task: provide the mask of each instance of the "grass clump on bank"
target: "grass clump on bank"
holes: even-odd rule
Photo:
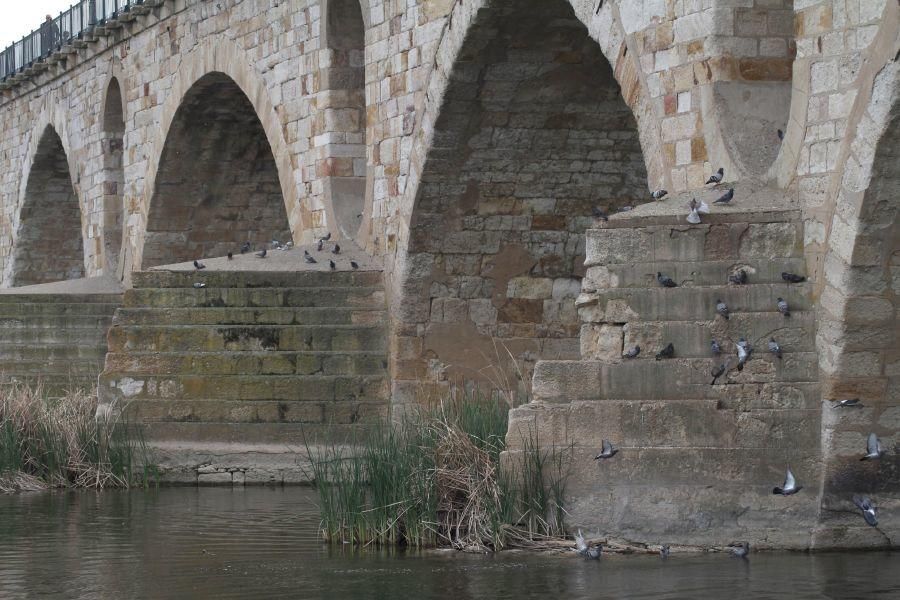
[[[335,543],[373,544],[422,547],[447,546],[469,551],[492,551],[563,535],[564,497],[571,448],[541,448],[535,431],[519,432],[524,444],[501,459],[508,426],[508,404],[502,400],[488,400],[465,394],[463,398],[444,401],[439,407],[416,409],[395,422],[379,424],[358,443],[307,448],[318,497],[324,538]]]
[[[127,422],[116,416],[107,420],[95,418],[97,403],[96,395],[79,391],[67,393],[61,398],[49,398],[39,384],[32,386],[14,384],[0,389],[0,492],[44,489],[50,487],[69,487],[92,488],[129,487],[140,480],[147,481],[149,473],[146,449]]]

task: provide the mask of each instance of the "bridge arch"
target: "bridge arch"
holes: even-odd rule
[[[101,112],[101,147],[103,167],[102,178],[103,226],[103,263],[104,272],[121,274],[121,266],[124,262],[121,256],[125,217],[124,194],[125,183],[124,172],[124,137],[126,126],[126,107],[119,80],[116,76],[112,76],[106,85]]]
[[[524,2],[458,2],[439,48],[422,124],[414,143],[410,178],[400,209],[396,262],[392,265],[397,302],[394,368],[395,398],[403,401],[402,389],[421,390],[420,380],[487,379],[496,376],[499,363],[509,364],[508,352],[523,368],[519,391],[528,386],[531,365],[538,359],[579,357],[579,322],[575,306],[583,270],[584,236],[594,205],[612,210],[648,197],[648,188],[665,181],[664,163],[651,140],[658,134],[631,55],[623,36],[595,39],[601,25],[589,19],[590,29],[566,0],[528,0]],[[506,380],[516,380],[517,373],[505,372]],[[606,21],[607,35],[616,25]]]

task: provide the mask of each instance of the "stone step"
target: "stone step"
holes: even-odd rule
[[[135,400],[128,403],[128,417],[145,424],[170,422],[177,423],[238,424],[287,423],[324,425],[326,424],[349,425],[359,422],[373,422],[387,417],[388,406],[384,401],[366,402],[357,400],[316,402],[310,401],[256,401],[252,402],[223,400],[171,400],[163,401]]]
[[[342,351],[338,352],[237,352],[223,351],[210,353],[190,352],[176,353],[142,352],[110,353],[106,355],[106,370],[123,376],[184,374],[209,375],[284,375],[288,374],[307,375],[319,374],[328,375],[374,375],[385,374],[387,370],[387,361],[383,352]]]
[[[101,340],[93,345],[75,345],[71,344],[35,346],[31,344],[0,344],[0,361],[13,362],[19,361],[56,362],[63,362],[82,359],[89,360],[98,360],[102,362],[107,352],[105,340]]]
[[[105,325],[93,328],[84,327],[80,328],[28,328],[24,327],[10,328],[0,328],[0,347],[7,344],[17,345],[24,344],[54,346],[58,345],[95,346],[105,344],[107,329]]]
[[[347,326],[337,325],[302,326],[116,326],[109,329],[109,352],[145,352],[149,351],[166,352],[194,351],[198,352],[275,350],[288,351],[384,351],[387,345],[386,332],[382,326],[351,325]]]
[[[30,376],[0,377],[0,390],[10,387],[14,384],[22,384],[34,386],[40,383],[43,395],[52,398],[59,398],[73,391],[91,392],[97,385],[97,377],[82,377],[51,375],[37,377]]]
[[[118,325],[174,325],[181,324],[204,325],[304,325],[343,324],[370,325],[386,323],[386,313],[383,309],[326,307],[292,308],[288,307],[268,308],[124,308],[116,311],[114,323]]]
[[[801,258],[776,259],[772,258],[760,258],[745,261],[737,260],[733,261],[637,262],[591,267],[587,272],[583,291],[594,291],[605,288],[652,288],[658,286],[657,273],[661,272],[682,286],[734,286],[728,282],[728,277],[743,268],[748,274],[748,285],[771,283],[784,283],[780,273],[785,271],[800,275],[805,275],[805,261]]]
[[[108,315],[58,315],[50,314],[39,316],[6,316],[0,315],[0,331],[17,329],[26,330],[44,330],[48,329],[59,330],[81,330],[85,329],[96,330],[108,328],[112,321],[112,312]]]
[[[634,288],[599,290],[595,295],[607,322],[710,320],[716,318],[716,303],[720,299],[728,305],[732,313],[765,313],[778,314],[776,304],[779,297],[787,301],[793,312],[801,313],[812,309],[808,283],[794,285],[786,284],[763,284],[748,286],[689,287],[640,289]],[[785,316],[786,323],[791,318]]]
[[[27,361],[23,360],[6,360],[0,359],[0,374],[10,377],[25,376],[29,377],[46,375],[50,376],[57,375],[70,375],[78,377],[91,377],[96,378],[103,369],[104,363],[103,355],[99,355],[92,360],[62,360],[58,361],[48,360]]]
[[[153,270],[132,273],[132,283],[134,288],[191,288],[197,282],[205,283],[208,288],[285,288],[308,287],[383,287],[383,273],[379,271],[343,271],[333,272],[311,271],[219,271],[205,270],[196,272]]]
[[[79,317],[107,317],[112,315],[121,304],[117,303],[29,303],[25,302],[20,304],[10,303],[0,303],[0,319],[17,319]]]
[[[716,400],[607,400],[600,402],[576,402],[550,410],[530,403],[511,410],[508,443],[509,447],[523,447],[522,438],[534,430],[541,440],[573,440],[580,446],[599,450],[603,439],[609,439],[618,447],[709,448],[770,448],[816,450],[820,447],[820,409],[722,409]]]
[[[819,385],[814,381],[775,382],[764,378],[759,372],[765,372],[767,360],[760,358],[749,361],[743,373],[732,370],[728,378],[733,384],[711,386],[709,372],[714,360],[637,360],[618,363],[608,363],[596,361],[540,361],[536,364],[533,382],[533,396],[537,402],[564,403],[582,400],[633,400],[654,399],[683,400],[717,400],[722,408],[817,408],[819,404]]]
[[[384,308],[385,304],[385,296],[382,287],[359,287],[236,288],[155,288],[133,289],[126,292],[124,302],[125,308],[143,308],[242,307],[344,307]]]
[[[388,382],[385,376],[285,375],[253,376],[249,375],[207,376],[190,374],[174,376],[156,375],[139,375],[131,376],[105,371],[100,376],[100,385],[104,401],[130,402],[136,399],[183,400],[242,401],[249,404],[258,401],[376,401],[388,398]]]
[[[361,439],[366,424],[347,425],[333,424],[287,423],[249,423],[157,422],[144,424],[141,429],[143,437],[151,446],[159,442],[180,442],[187,446],[196,448],[200,445],[207,444],[219,446],[229,444],[245,446],[256,444],[288,444],[296,453],[296,459],[305,458],[305,445],[321,441]]]
[[[122,299],[122,294],[32,294],[2,293],[0,296],[0,305],[10,304],[14,305],[25,304],[60,304],[64,305],[75,304],[82,304],[117,305],[121,303]],[[0,307],[0,312],[6,311],[6,307]]]

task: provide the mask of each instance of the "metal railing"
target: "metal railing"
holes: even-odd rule
[[[21,40],[7,47],[0,55],[0,79],[5,80],[31,66],[47,59],[53,52],[57,51],[90,33],[93,29],[130,11],[134,7],[144,4],[146,0],[81,0],[55,18],[46,21]]]

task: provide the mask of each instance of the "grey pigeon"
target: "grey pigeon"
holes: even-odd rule
[[[880,459],[884,452],[879,439],[874,432],[868,435],[867,442],[867,454],[861,458],[862,461]]]
[[[196,270],[201,270],[206,268],[206,266],[197,260],[193,260],[193,266],[194,266]]]
[[[738,542],[730,545],[730,550],[732,557],[747,559],[750,551],[750,546],[748,542]]]
[[[329,266],[330,270],[334,271],[336,269],[336,265],[334,261],[333,260],[329,260]]]
[[[743,285],[747,283],[748,277],[746,270],[740,268],[735,274],[729,275],[728,279],[729,283],[737,285]]]
[[[326,235],[321,238],[319,238],[323,241],[329,241],[331,238],[331,232],[328,232]]]
[[[196,289],[201,289],[206,287],[206,284],[201,282],[195,282],[192,286]]]
[[[588,546],[582,533],[579,528],[574,538],[576,547],[575,548],[576,552],[581,555],[586,555],[587,550]]]
[[[670,554],[670,546],[668,545],[662,545],[660,548],[660,557],[664,559],[668,558]]]
[[[332,253],[335,254],[340,254],[341,250],[341,248],[339,244],[335,244],[332,250]]]
[[[317,251],[320,252],[323,250],[324,242],[324,240],[320,239],[317,243]]]
[[[602,545],[598,544],[595,546],[588,546],[585,556],[591,560],[599,560],[602,552]]]
[[[707,203],[702,201],[698,201],[696,198],[692,198],[692,199],[687,206],[691,211],[695,211],[699,213],[708,214],[710,211],[709,207]]]
[[[666,196],[668,194],[667,190],[663,189],[660,189],[655,191],[651,193],[651,198],[655,200],[659,200]]]
[[[719,168],[717,172],[710,176],[706,183],[707,184],[713,183],[718,184],[723,180],[724,176],[724,168]]]
[[[261,251],[256,254],[257,257],[262,258],[266,258],[267,254],[267,251],[264,247]]]
[[[716,310],[717,313],[722,316],[727,320],[731,319],[729,315],[730,313],[727,304],[720,299],[717,299]]]
[[[316,259],[310,255],[308,255],[308,254],[304,256],[305,262],[309,264],[313,264],[317,263]]]
[[[783,298],[779,297],[777,300],[777,308],[780,313],[786,317],[790,317],[790,310],[788,304]]]
[[[777,135],[779,140],[782,141],[783,141],[784,137],[784,133],[783,130],[779,129],[777,129]]]
[[[357,262],[351,260],[350,262],[351,268],[355,270],[359,268],[359,266]]]
[[[744,366],[749,359],[752,353],[752,347],[742,336],[737,343],[736,347],[738,358],[738,362],[737,367],[738,371],[742,371]]]
[[[673,343],[670,343],[661,350],[656,354],[655,358],[658,362],[658,360],[672,358],[674,355],[674,351],[675,351]]]
[[[608,214],[602,210],[598,207],[594,207],[592,210],[592,214],[594,218],[605,222],[608,221]]]
[[[865,496],[854,495],[852,499],[853,503],[861,510],[866,521],[871,526],[877,526],[878,522],[876,512],[877,509],[872,501],[869,497]]]
[[[728,204],[733,199],[734,195],[734,188],[728,189],[728,191],[713,202],[715,204]]]
[[[678,286],[670,277],[664,276],[661,272],[657,272],[657,280],[660,285],[667,288],[673,288]]]
[[[841,400],[837,402],[833,405],[833,408],[852,407],[860,407],[864,406],[857,397],[853,399],[847,399]]]
[[[634,208],[634,206],[624,206],[620,207],[617,209],[620,213],[632,211]]]
[[[618,451],[608,440],[604,439],[602,441],[601,451],[598,455],[594,457],[594,460],[603,459],[608,459],[613,457]]]
[[[640,354],[641,350],[640,345],[635,345],[634,347],[628,350],[623,354],[623,358],[630,359],[636,358]]]
[[[691,223],[696,225],[701,223],[701,218],[699,212],[695,209],[691,209],[691,211],[686,218],[687,222]]]
[[[721,347],[717,341],[717,340],[713,339],[711,342],[710,346],[712,354],[716,356],[720,355],[722,351]]]
[[[785,480],[782,487],[773,487],[773,495],[780,495],[787,496],[792,495],[800,491],[803,487],[796,484],[796,480],[789,466],[786,472]]]
[[[780,346],[773,338],[769,340],[768,345],[769,352],[776,356],[778,359],[782,359],[782,351]]]
[[[233,258],[233,253],[229,251],[227,254],[227,258],[228,260],[232,260]]]
[[[781,276],[783,280],[789,283],[800,283],[805,281],[807,277],[787,272],[782,272]]]
[[[243,243],[240,249],[240,254],[245,254],[249,252],[252,248],[250,241]]]
[[[724,375],[727,370],[728,366],[728,361],[715,368],[711,372],[711,376],[713,377],[712,381],[710,385],[715,385],[718,379],[723,375]]]

